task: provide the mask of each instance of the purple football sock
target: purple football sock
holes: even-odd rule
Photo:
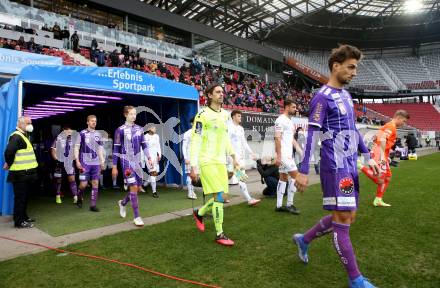
[[[91,205],[89,206],[94,207],[96,206],[97,199],[98,197],[98,188],[93,188],[92,186],[91,197]]]
[[[78,191],[78,197],[79,199],[83,199],[83,197],[85,189],[83,189],[79,188]]]
[[[133,209],[134,217],[135,218],[139,217],[138,202],[137,193],[133,192],[130,192],[130,198],[132,209]]]
[[[304,234],[304,241],[307,245],[308,244],[316,238],[320,237],[327,234],[331,232],[333,228],[332,225],[332,217],[331,215],[327,215],[319,220],[319,222]]]
[[[122,201],[121,205],[122,204],[124,207],[130,200],[130,192],[127,193],[127,194]]]
[[[73,181],[69,183],[71,192],[73,196],[77,196],[78,194],[78,190],[77,186],[76,181]]]
[[[350,279],[353,280],[360,276],[361,274],[358,268],[355,255],[353,249],[351,242],[349,233],[350,225],[340,224],[341,223],[332,222],[333,230],[333,243],[336,250],[340,258],[340,259],[344,266]]]

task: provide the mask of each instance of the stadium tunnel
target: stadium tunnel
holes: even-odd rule
[[[25,115],[32,118],[34,129],[32,139],[41,170],[43,193],[48,193],[50,183],[46,177],[51,164],[50,147],[52,142],[66,124],[78,132],[87,128],[86,119],[88,115],[96,115],[98,120],[96,130],[104,130],[113,138],[114,130],[125,122],[123,114],[123,106],[130,105],[137,107],[138,116],[135,123],[144,128],[147,124],[156,124],[162,147],[161,171],[166,170],[161,182],[168,185],[182,185],[181,168],[171,164],[177,160],[180,164],[181,156],[180,142],[175,138],[190,128],[190,120],[198,111],[198,91],[193,87],[134,70],[121,68],[104,68],[92,67],[31,65],[24,68],[19,75],[1,87],[0,111],[4,120],[0,127],[1,139],[7,139],[14,129],[19,115]],[[6,182],[7,171],[0,170],[0,215],[8,215],[12,214],[13,200],[12,184]],[[0,145],[0,150],[3,152],[7,144],[5,140]]]

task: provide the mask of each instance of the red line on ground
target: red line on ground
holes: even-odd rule
[[[3,239],[25,244],[41,247],[50,250],[56,251],[62,253],[66,253],[82,257],[114,263],[125,266],[137,269],[154,275],[169,279],[200,286],[204,287],[215,288],[222,288],[219,286],[212,285],[177,277],[162,273],[149,269],[133,264],[120,261],[99,256],[91,255],[85,253],[75,252],[65,250],[49,246],[37,243],[21,240],[16,239],[3,236],[0,236],[1,239]]]

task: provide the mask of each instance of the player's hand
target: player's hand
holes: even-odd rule
[[[105,170],[105,165],[103,162],[100,166],[101,170],[101,172]]]
[[[295,185],[300,193],[304,192],[308,185],[308,176],[304,174],[300,173],[299,172],[295,178]]]
[[[5,170],[9,170],[9,165],[6,163],[4,163],[3,168]]]
[[[83,169],[83,168],[80,162],[78,161],[76,161],[76,166],[78,170],[82,171]]]
[[[374,175],[378,175],[379,173],[379,167],[377,163],[374,159],[370,159],[368,162],[369,167],[372,169]]]
[[[281,157],[276,157],[275,164],[278,168],[279,167],[281,166]]]
[[[113,179],[117,178],[118,174],[118,170],[116,166],[113,166],[112,171],[112,177]]]
[[[241,169],[240,165],[236,158],[234,156],[233,159],[233,165],[235,169]]]
[[[191,166],[190,177],[193,182],[197,182],[197,181],[199,177],[199,176],[196,172],[193,166],[192,168]]]
[[[185,160],[185,164],[190,165],[190,160]]]

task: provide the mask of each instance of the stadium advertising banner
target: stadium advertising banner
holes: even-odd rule
[[[317,81],[318,81],[323,84],[328,82],[328,77],[327,77],[313,69],[301,63],[293,58],[289,57],[286,62],[287,62],[287,64],[304,74]]]
[[[49,65],[62,65],[62,58],[58,57],[49,56],[32,53],[0,48],[0,73],[14,74],[15,75],[19,74],[24,67],[28,65],[34,64]]]
[[[279,115],[277,114],[260,113],[242,112],[242,125],[245,130],[255,131],[263,134],[269,130],[269,129],[273,129],[276,120]],[[306,118],[293,117],[292,120],[294,123],[295,129],[300,126],[306,129],[308,123],[308,119]]]
[[[83,89],[127,93],[180,99],[185,100],[198,100],[198,93],[196,89],[191,86],[176,82],[131,69],[123,68],[90,67],[76,66],[53,66],[31,65],[23,69],[19,76],[20,80],[31,83],[47,84],[57,86],[81,87]]]

